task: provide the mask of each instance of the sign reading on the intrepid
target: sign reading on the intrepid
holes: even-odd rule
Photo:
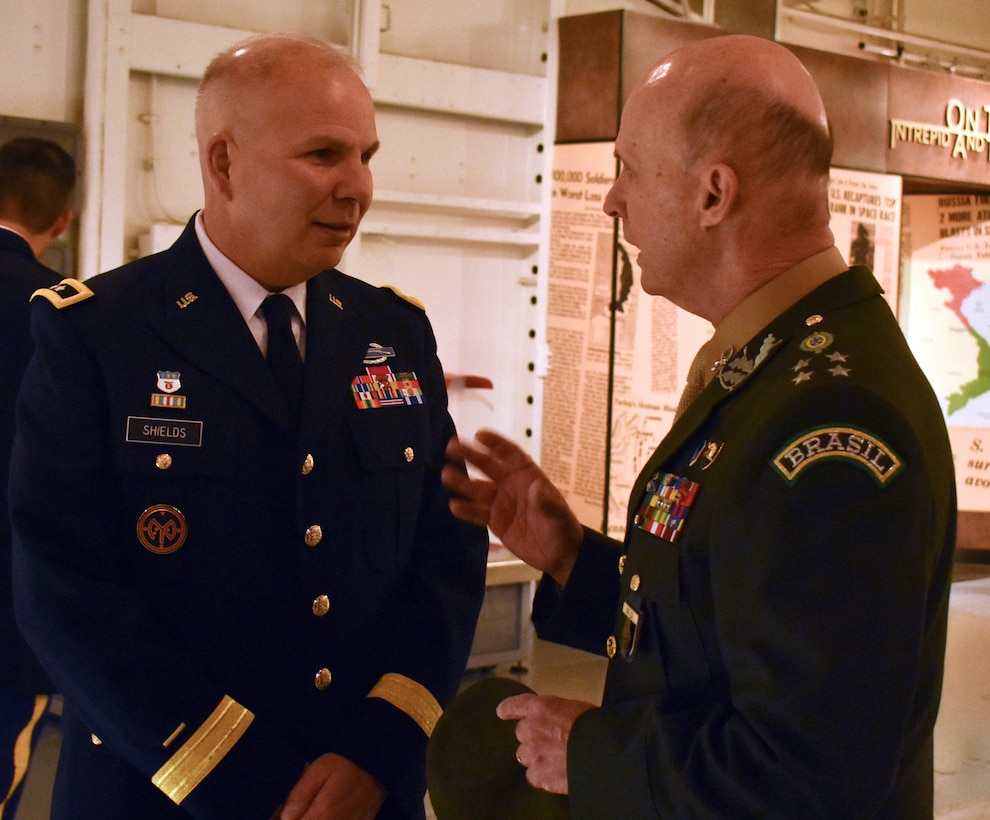
[[[984,105],[979,108],[970,108],[954,97],[945,105],[944,124],[932,124],[899,119],[890,119],[890,149],[896,149],[899,143],[909,143],[950,150],[953,158],[966,159],[983,155],[990,161],[990,105]]]

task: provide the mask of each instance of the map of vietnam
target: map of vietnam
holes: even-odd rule
[[[990,284],[976,280],[972,269],[957,263],[953,268],[928,270],[928,274],[936,288],[948,291],[950,298],[945,304],[959,320],[977,345],[977,377],[961,386],[958,391],[948,396],[947,416],[951,415],[966,406],[968,402],[990,391],[990,312]]]

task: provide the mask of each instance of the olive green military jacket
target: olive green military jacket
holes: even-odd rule
[[[568,773],[572,814],[577,818],[718,817],[932,817],[932,737],[941,687],[956,511],[953,464],[941,409],[869,270],[855,267],[826,282],[774,320],[737,353],[674,425],[643,470],[631,494],[627,535],[623,544],[589,531],[572,576],[562,593],[545,580],[538,591],[533,617],[541,636],[611,656],[602,706],[579,717],[568,742]]]

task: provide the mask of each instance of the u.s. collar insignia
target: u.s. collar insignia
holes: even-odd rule
[[[343,310],[343,308],[341,300],[331,293],[328,298],[331,303],[340,310]]]
[[[151,394],[151,406],[159,407],[186,408],[186,396],[174,395],[181,387],[180,372],[159,370],[157,374],[156,386],[163,392]]]
[[[379,365],[385,363],[387,359],[396,356],[394,348],[390,347],[385,347],[380,344],[375,342],[371,342],[363,360],[363,364],[368,365]]]
[[[173,553],[183,545],[188,533],[187,522],[183,513],[173,506],[166,504],[158,504],[146,509],[140,516],[136,525],[137,538],[143,547],[150,552],[162,555]]]

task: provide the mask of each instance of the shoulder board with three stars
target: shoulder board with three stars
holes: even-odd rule
[[[37,289],[31,296],[31,302],[37,297],[43,297],[59,310],[94,296],[93,291],[81,281],[75,279],[67,278],[52,287]]]

